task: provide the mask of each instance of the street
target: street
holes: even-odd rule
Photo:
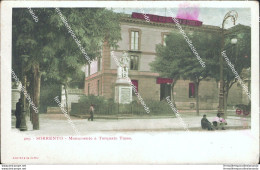
[[[109,164],[113,163],[132,164],[142,164],[147,163],[152,164],[191,163],[242,163],[250,163],[258,161],[257,153],[259,151],[254,149],[258,141],[249,129],[244,129],[240,119],[228,118],[227,121],[231,126],[225,130],[219,130],[213,131],[201,130],[200,125],[200,117],[187,117],[183,116],[183,121],[189,125],[189,132],[184,131],[183,127],[179,123],[177,118],[138,119],[96,119],[92,122],[86,119],[82,119],[71,117],[72,122],[80,133],[77,137],[70,123],[68,122],[63,114],[54,114],[46,115],[40,115],[40,130],[30,130],[28,125],[28,131],[20,131],[12,127],[12,138],[19,139],[23,139],[20,144],[24,146],[19,151],[28,155],[36,156],[39,159],[28,161],[34,163],[46,163],[50,164],[58,162],[60,163],[87,164]],[[69,155],[72,155],[78,159],[70,159]],[[43,149],[46,154],[39,154]],[[31,143],[37,143],[37,147]],[[210,120],[214,117],[207,117]],[[32,148],[29,150],[25,148]]]
[[[40,130],[32,130],[32,126],[28,118],[27,123],[28,131],[22,133],[28,134],[43,135],[75,135],[74,129],[73,129],[71,124],[74,124],[75,128],[79,131],[81,135],[88,134],[91,132],[95,132],[116,131],[176,131],[185,131],[183,126],[178,118],[169,118],[165,117],[144,119],[145,118],[139,119],[104,119],[94,118],[93,122],[86,119],[82,119],[72,116],[70,116],[72,123],[70,124],[64,114],[40,114]],[[250,118],[244,119],[239,117],[235,117],[229,116],[227,119],[228,124],[227,126],[227,130],[242,129],[246,129],[250,128]],[[184,122],[187,126],[190,131],[207,131],[201,129],[201,122],[200,124],[201,117],[195,116],[184,116],[183,114],[182,118]],[[14,129],[15,119],[13,116],[12,122],[12,126]],[[212,121],[214,116],[209,116],[207,120]]]

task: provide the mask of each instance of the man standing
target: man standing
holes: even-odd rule
[[[88,120],[92,119],[90,120],[93,121],[94,109],[94,105],[92,103],[89,110],[90,114],[90,118],[89,116]]]
[[[16,128],[20,128],[21,120],[22,106],[22,102],[21,97],[18,102],[16,104],[16,109],[15,113],[16,119]]]

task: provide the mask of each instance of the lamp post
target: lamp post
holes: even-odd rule
[[[227,90],[228,87],[227,86],[225,90],[225,85],[224,87],[224,117],[227,118],[227,111],[226,113],[227,107],[227,94],[228,96],[227,92],[228,88]],[[235,51],[235,53],[233,52],[233,48],[236,44],[237,43],[237,39],[235,37],[233,38],[232,38],[230,42],[231,42],[231,45],[225,48],[225,50],[230,49],[228,48],[232,48],[232,53],[231,53],[233,57],[234,54],[236,58],[237,55]]]
[[[21,120],[20,131],[27,131],[26,118],[26,96],[25,96],[23,91],[25,91],[26,91],[27,80],[26,80],[27,78],[25,74],[24,66],[24,62],[26,62],[27,61],[29,56],[25,55],[23,55],[21,56],[22,60],[22,85],[24,88],[22,92],[21,90],[22,107]]]
[[[220,53],[220,82],[219,99],[219,104],[218,113],[223,113],[224,115],[224,84],[223,69],[223,65],[224,65],[223,61],[223,57]],[[225,43],[224,38],[224,27],[227,20],[228,19],[230,18],[235,26],[235,21],[237,20],[238,14],[236,11],[232,10],[233,11],[229,11],[225,16],[222,23],[222,33],[221,48],[221,52],[225,51],[224,50]],[[234,43],[237,40],[233,40]],[[231,42],[232,44],[232,41]]]
[[[231,44],[235,45],[237,42],[237,38],[232,38],[231,40]]]

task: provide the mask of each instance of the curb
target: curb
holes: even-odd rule
[[[105,130],[97,130],[100,131],[108,132],[111,131],[137,131],[135,132],[142,131],[149,131],[147,132],[152,131],[187,131],[183,128],[163,128],[161,129],[121,129]],[[210,132],[217,132],[221,131],[224,132],[228,130],[246,130],[252,128],[250,127],[251,128],[246,128],[246,129],[241,126],[232,126],[228,127],[225,127],[225,130],[214,130]],[[208,130],[202,129],[201,127],[194,127],[187,129],[190,131],[210,131]]]
[[[108,116],[94,116],[94,119],[117,119],[115,120],[120,119],[153,119],[168,118],[176,118],[176,116],[156,116],[150,115],[152,116],[139,116],[129,117],[123,116],[125,117],[120,116],[122,117]],[[82,119],[86,119],[90,116],[86,115],[72,115],[70,116],[77,117]]]

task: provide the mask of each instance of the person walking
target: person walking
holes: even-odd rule
[[[16,104],[16,109],[15,113],[16,119],[16,128],[20,128],[21,120],[22,105],[22,102],[21,97],[18,102]]]
[[[88,121],[91,119],[92,122],[93,120],[94,112],[95,108],[94,110],[94,105],[92,103],[89,110],[90,114],[90,118],[89,116]]]

